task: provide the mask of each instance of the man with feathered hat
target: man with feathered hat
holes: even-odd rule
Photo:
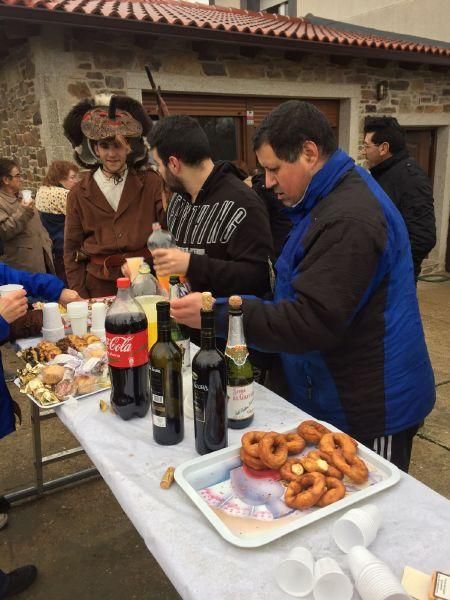
[[[73,187],[68,197],[64,246],[64,260],[69,286],[85,298],[112,295],[116,293],[116,278],[121,276],[121,266],[127,257],[138,256],[149,257],[146,241],[152,230],[152,222],[165,222],[161,199],[161,180],[156,173],[146,168],[148,160],[148,146],[145,138],[152,124],[141,103],[127,96],[102,96],[86,99],[74,106],[64,120],[64,131],[75,150],[75,157],[78,163],[89,170],[78,184]]]

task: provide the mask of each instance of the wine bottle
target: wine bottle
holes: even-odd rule
[[[242,299],[238,296],[230,296],[229,301],[229,322],[227,343],[225,351],[227,371],[227,399],[228,427],[235,429],[241,429],[249,426],[254,417],[254,384],[253,369],[251,364],[244,334],[242,306]]]
[[[171,322],[171,340],[176,343],[182,352],[183,366],[183,370],[189,367],[191,363],[190,356],[190,337],[187,328],[179,324],[172,317]],[[170,275],[170,287],[169,296],[170,300],[180,297],[179,293],[180,279],[178,275]]]
[[[192,369],[195,443],[197,452],[202,455],[225,447],[228,445],[226,395],[226,365],[224,355],[216,349],[213,303],[211,293],[205,291],[202,295],[201,324],[201,342],[200,349],[192,360]]]
[[[170,302],[163,301],[157,303],[158,336],[157,341],[150,350],[150,378],[152,405],[153,433],[154,440],[159,444],[166,445],[172,445],[181,442],[184,436],[182,372],[182,358],[180,348],[171,340],[170,327]]]

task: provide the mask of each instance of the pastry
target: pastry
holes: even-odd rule
[[[41,377],[44,384],[49,385],[54,385],[58,383],[63,379],[64,375],[64,367],[61,365],[52,365],[44,367],[41,373]]]
[[[76,386],[76,395],[84,395],[92,392],[97,389],[97,381],[95,376],[89,375],[77,375],[74,379]]]

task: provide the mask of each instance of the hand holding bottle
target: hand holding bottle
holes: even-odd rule
[[[173,248],[169,249],[156,249],[152,251],[152,255],[155,269],[158,277],[163,277],[175,274],[182,276],[186,275],[189,266],[190,258],[190,254],[177,248]]]
[[[171,315],[177,322],[188,326],[195,329],[200,329],[201,321],[200,314],[200,310],[202,307],[202,294],[199,292],[195,292],[183,297],[183,298],[171,300],[170,304],[171,306]]]

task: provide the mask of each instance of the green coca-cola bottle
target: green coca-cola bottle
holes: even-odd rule
[[[249,426],[254,417],[254,384],[253,369],[251,364],[244,334],[242,306],[242,299],[238,296],[230,296],[229,301],[229,320],[228,337],[225,352],[227,364],[227,391],[228,403],[227,407],[228,419],[228,427],[235,429],[241,429]]]

